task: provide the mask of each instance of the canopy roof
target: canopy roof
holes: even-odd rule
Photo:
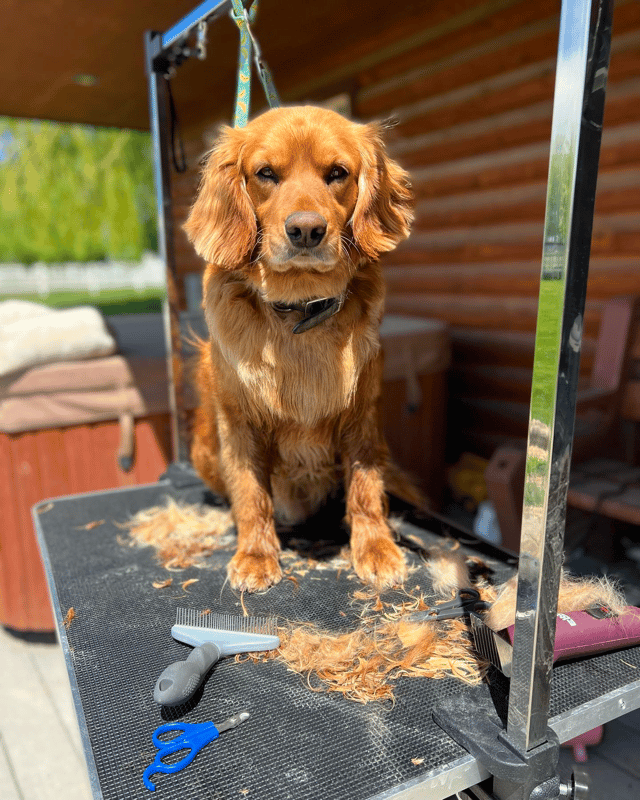
[[[4,35],[0,54],[0,114],[139,129],[149,128],[143,37],[145,30],[165,31],[196,6],[197,0],[110,0],[106,2],[79,0],[4,0],[0,6],[0,29]],[[300,0],[263,0],[255,30],[284,100],[312,97],[319,85],[344,85],[356,64],[369,63],[376,51],[390,42],[391,27],[395,37],[411,37],[411,21],[421,3],[409,2],[402,6],[400,19],[387,0],[368,0],[364,3],[349,3],[342,0],[322,0],[321,4]],[[233,100],[238,42],[238,31],[230,19],[220,18],[209,27],[207,62],[183,65],[176,79],[176,97],[191,119],[198,116],[197,108],[209,103],[202,111],[203,117],[211,115],[212,105],[225,109]]]

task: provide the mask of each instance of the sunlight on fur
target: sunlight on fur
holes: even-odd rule
[[[459,543],[454,540],[449,540],[440,546],[429,548],[429,558],[425,565],[432,581],[434,593],[443,596],[452,594],[462,587],[467,587],[471,585],[466,556]]]
[[[371,632],[361,628],[344,634],[331,633],[308,625],[293,627],[280,632],[282,644],[275,657],[286,664],[288,669],[305,677],[309,688],[315,691],[337,692],[352,700],[362,703],[394,699],[394,683],[402,676],[438,679],[454,676],[467,683],[478,683],[483,677],[486,665],[473,655],[463,623],[449,624],[444,632],[431,623],[412,623],[404,621],[388,621]]]

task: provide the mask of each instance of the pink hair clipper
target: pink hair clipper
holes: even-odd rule
[[[630,606],[625,608],[621,615],[616,615],[604,606],[597,606],[586,610],[557,614],[556,631],[554,650],[554,662],[608,651],[631,646],[640,643],[640,609]],[[489,628],[476,612],[470,614],[472,632],[477,652],[510,678],[511,672],[514,632],[515,626],[511,626],[505,630],[498,633]]]

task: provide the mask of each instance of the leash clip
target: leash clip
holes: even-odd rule
[[[204,20],[199,23],[197,27],[196,50],[196,55],[199,60],[205,60],[207,55],[207,24]]]

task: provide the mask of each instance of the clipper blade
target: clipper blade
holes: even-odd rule
[[[477,653],[496,667],[507,677],[511,677],[511,670],[513,646],[497,633],[487,626],[482,617],[471,611],[470,618],[472,635]]]

